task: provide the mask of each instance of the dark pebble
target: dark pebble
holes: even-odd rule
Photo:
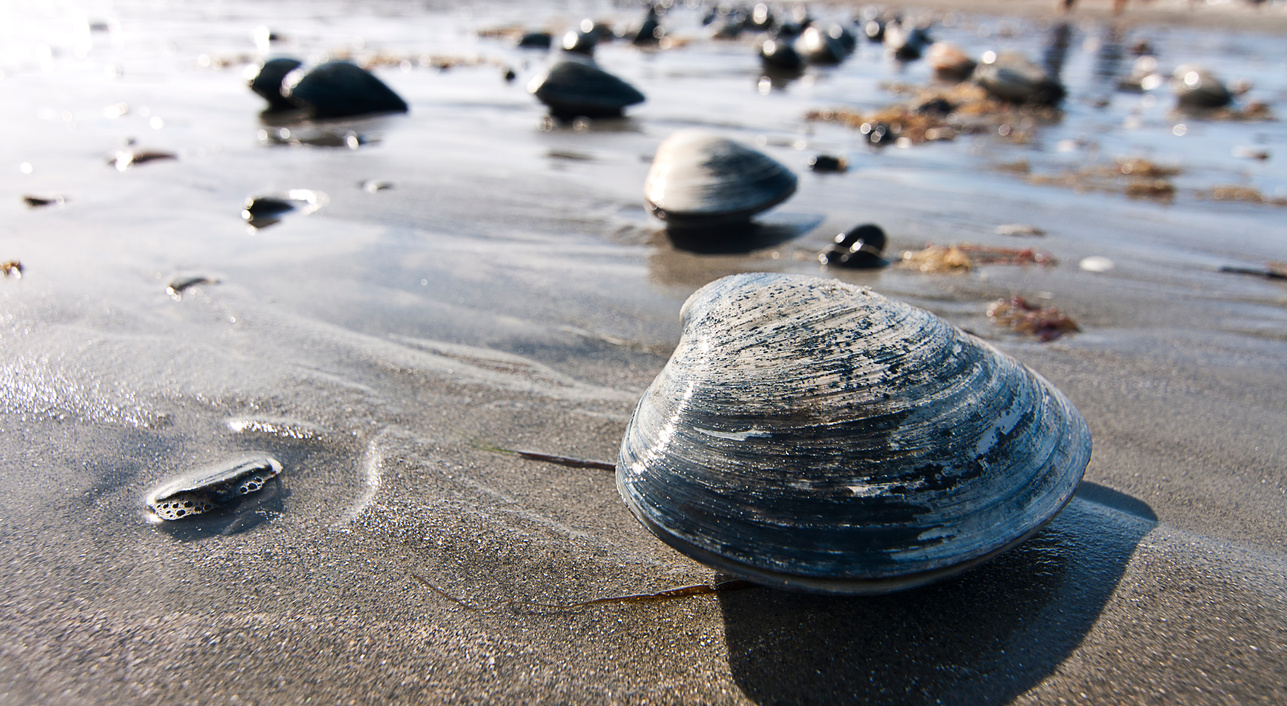
[[[808,161],[808,165],[810,169],[816,172],[826,172],[835,173],[847,171],[847,161],[842,157],[830,155],[821,154],[810,157]]]

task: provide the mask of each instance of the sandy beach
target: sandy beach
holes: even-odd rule
[[[0,257],[23,267],[0,281],[0,701],[7,703],[1223,703],[1283,703],[1287,692],[1287,293],[1283,281],[1222,271],[1286,260],[1287,130],[1277,119],[1195,118],[1174,113],[1169,91],[1118,92],[1143,41],[1164,69],[1196,62],[1248,87],[1235,104],[1284,113],[1284,6],[1133,4],[1114,22],[1106,2],[1079,2],[1060,30],[1053,2],[918,3],[940,38],[973,54],[1006,49],[1060,65],[1069,94],[1055,120],[1022,115],[994,129],[923,144],[875,146],[844,124],[805,119],[810,110],[878,111],[932,81],[923,61],[898,66],[868,42],[843,63],[778,86],[761,80],[754,39],[708,40],[696,9],[667,13],[673,46],[645,52],[618,41],[599,47],[596,60],[648,96],[623,119],[556,124],[524,86],[559,54],[515,49],[511,29],[564,29],[587,15],[626,27],[643,9],[598,2],[417,5],[288,0],[268,3],[125,2],[0,9],[0,118],[11,136],[0,152]],[[629,514],[608,471],[524,459],[507,448],[613,463],[632,409],[679,341],[681,304],[698,288],[724,275],[760,270],[837,278],[928,309],[1033,368],[1065,393],[1089,423],[1095,450],[1076,498],[1036,537],[982,567],[930,586],[878,597],[837,597],[749,587],[678,597],[599,602],[729,579],[661,544]],[[645,211],[641,191],[655,148],[670,132],[695,125],[720,131],[767,153],[799,174],[797,194],[759,219],[746,240],[692,248]],[[408,114],[282,127],[259,117],[265,103],[245,87],[247,69],[271,55],[362,61],[411,105]],[[276,457],[284,472],[234,515],[211,523],[155,523],[143,498],[168,479],[250,454]],[[964,273],[822,268],[815,256],[839,231],[875,222],[889,234],[886,258],[933,243],[1040,249],[1054,265],[981,264]],[[993,323],[988,305],[1018,295],[1068,313],[1081,329],[1047,343]],[[272,226],[253,230],[239,215],[247,197],[304,197],[313,199]],[[1168,168],[1169,196],[1132,196],[1119,165],[1131,158]],[[118,169],[117,151],[145,149],[173,156]],[[809,172],[809,156],[844,155],[848,172]],[[849,19],[854,7],[816,5],[816,15]],[[999,235],[1004,224],[1031,225],[1042,237]],[[1085,257],[1107,258],[1111,270],[1082,269]],[[261,25],[281,34],[277,42],[255,44]],[[166,288],[193,276],[204,281],[175,293]]]

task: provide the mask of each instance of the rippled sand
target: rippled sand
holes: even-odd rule
[[[1193,60],[1253,86],[1244,98],[1283,112],[1281,37],[1128,21],[1115,27],[1075,15],[1062,42],[1049,19],[940,14],[935,34],[974,53],[1006,47],[1061,66],[1070,91],[1062,121],[902,148],[873,148],[847,126],[803,120],[810,109],[875,110],[906,99],[887,86],[929,82],[924,64],[896,67],[868,44],[846,62],[777,88],[761,82],[753,43],[703,40],[694,12],[673,13],[674,48],[646,53],[620,43],[601,47],[598,61],[648,95],[620,121],[552,126],[522,86],[555,55],[520,51],[479,29],[563,27],[588,15],[628,22],[638,10],[597,4],[492,4],[471,9],[318,2],[77,5],[3,10],[0,176],[0,260],[20,260],[22,275],[0,278],[0,583],[0,697],[17,702],[293,701],[894,702],[1265,700],[1287,699],[1285,627],[1287,292],[1280,282],[1218,271],[1287,259],[1281,207],[1210,198],[1216,186],[1241,185],[1269,197],[1287,196],[1287,130],[1280,122],[1197,120],[1170,113],[1170,95],[1117,93],[1112,82],[1131,68],[1130,44],[1147,39],[1165,67]],[[1061,387],[1090,423],[1096,447],[1079,497],[1039,536],[994,563],[934,586],[880,598],[830,598],[752,588],[676,599],[550,607],[721,580],[652,538],[627,512],[607,471],[549,464],[497,451],[497,446],[612,462],[630,411],[679,338],[679,306],[694,289],[724,274],[766,270],[834,276],[925,307],[1007,351]],[[746,245],[677,246],[644,211],[640,192],[653,150],[674,129],[710,126],[759,147],[800,174],[799,193],[764,217]],[[378,75],[412,105],[409,114],[278,133],[243,82],[261,24],[286,37],[269,52],[379,60]],[[254,453],[281,460],[280,487],[224,524],[178,532],[146,521],[143,498],[168,478]],[[1055,256],[1055,266],[983,265],[966,274],[929,275],[901,268],[859,273],[821,269],[814,256],[838,232],[865,221],[882,224],[893,255],[931,243],[1037,247]],[[1017,294],[1069,313],[1082,329],[1045,345],[989,321],[988,304]],[[1171,200],[1133,199],[1113,170],[1122,156],[1179,168]],[[246,197],[295,198],[308,205],[257,231],[239,217]],[[824,151],[848,158],[845,174],[811,174],[807,158]],[[115,168],[125,143],[176,157]],[[1047,235],[1023,240],[995,232],[1002,224],[1031,224]],[[1086,256],[1108,257],[1114,268],[1097,274],[1076,266]],[[29,208],[22,195],[63,199]]]

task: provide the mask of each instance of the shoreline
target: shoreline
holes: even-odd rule
[[[1114,21],[1127,26],[1146,26],[1203,27],[1213,29],[1275,35],[1287,35],[1287,3],[1254,5],[1236,0],[1221,4],[1188,3],[1181,0],[1129,0],[1121,14],[1113,14],[1113,0],[1077,0],[1070,11],[1062,11],[1062,4],[1047,0],[889,0],[882,3],[883,7],[908,11],[957,12],[1053,21],[1058,20],[1107,22]],[[847,5],[856,11],[869,4],[855,1]]]

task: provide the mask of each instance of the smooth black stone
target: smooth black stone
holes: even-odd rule
[[[769,39],[762,44],[759,52],[762,64],[767,69],[775,69],[783,71],[801,71],[805,66],[805,61],[789,42],[778,39]]]
[[[879,226],[872,224],[862,224],[836,236],[833,245],[819,254],[819,259],[823,264],[840,266],[857,269],[868,269],[882,267],[890,264],[881,256],[887,241],[886,234]]]
[[[382,113],[405,113],[409,109],[405,101],[373,74],[349,62],[335,61],[322,64],[310,71],[289,88],[289,99],[307,109],[311,117],[321,119],[339,118]]]
[[[546,32],[530,32],[523,35],[518,41],[517,46],[521,48],[548,49],[552,46],[552,37],[550,33]]]

